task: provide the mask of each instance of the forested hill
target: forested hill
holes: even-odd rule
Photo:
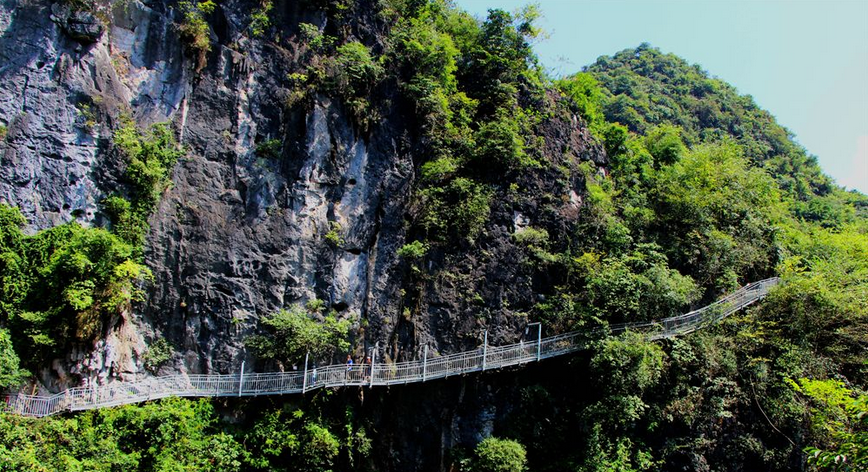
[[[658,399],[664,424],[679,424],[679,411],[708,408],[708,400],[721,406],[682,418],[692,437],[706,438],[677,453],[693,457],[689,470],[720,467],[727,470],[802,468],[806,459],[782,459],[804,447],[811,466],[835,468],[835,454],[828,455],[808,445],[794,447],[801,440],[832,443],[854,463],[866,465],[865,391],[868,368],[868,198],[857,191],[845,191],[824,174],[817,163],[771,115],[733,87],[680,58],[645,44],[599,59],[582,72],[555,82],[558,88],[573,99],[596,136],[604,142],[610,162],[610,175],[588,190],[598,196],[598,225],[586,234],[596,236],[593,253],[612,255],[651,244],[666,254],[670,266],[704,286],[733,284],[747,274],[778,273],[788,284],[752,315],[730,321],[730,326],[698,342],[693,353],[711,364],[692,365],[693,372],[669,380],[671,389]],[[606,299],[628,300],[618,278],[606,279]],[[731,443],[716,434],[742,434],[741,445]],[[755,463],[747,449],[765,450],[766,458]],[[811,425],[796,426],[799,416],[812,411]],[[680,362],[677,351],[669,351],[670,369]],[[718,463],[712,450],[735,455]],[[723,340],[733,358],[715,351]],[[719,362],[733,362],[729,375],[720,370]],[[673,448],[680,441],[671,436],[662,442]],[[702,421],[718,421],[719,427],[701,426]]]
[[[822,171],[815,158],[795,142],[791,133],[775,121],[771,113],[758,107],[750,95],[740,95],[734,87],[722,80],[711,77],[698,65],[691,65],[675,54],[667,54],[645,43],[636,48],[622,51],[612,56],[603,56],[585,69],[601,85],[600,110],[607,121],[620,123],[633,132],[643,134],[660,125],[671,125],[681,128],[681,137],[688,146],[730,138],[734,140],[753,164],[767,170],[776,180],[783,191],[797,201],[794,209],[799,216],[826,224],[851,221],[850,202],[864,215],[868,214],[868,199],[859,193],[844,193]],[[831,197],[818,200],[816,196]]]
[[[201,400],[174,399],[32,420],[0,412],[0,470],[379,471],[782,471],[865,466],[868,437],[868,198],[837,187],[769,112],[684,60],[645,45],[600,59],[584,71],[562,79],[547,78],[533,51],[535,7],[475,19],[446,0],[5,1],[0,8],[0,154],[0,387],[39,393],[179,373],[269,372],[344,361],[347,357],[393,363],[521,341],[576,330],[589,332],[587,352],[522,368],[382,389],[325,389],[297,397]],[[775,276],[783,281],[762,303],[688,336],[651,342],[634,332],[612,337],[609,325],[658,319],[690,311],[749,282]]]

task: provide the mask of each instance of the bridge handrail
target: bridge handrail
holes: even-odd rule
[[[575,331],[542,338],[538,343],[530,341],[498,346],[486,346],[468,351],[394,363],[357,364],[352,366],[341,364],[312,368],[305,371],[233,374],[175,374],[130,382],[119,382],[98,386],[74,387],[52,395],[29,395],[20,393],[7,395],[0,407],[15,414],[40,417],[52,415],[64,411],[74,411],[127,404],[173,396],[201,397],[206,396],[249,396],[300,393],[319,388],[343,386],[375,386],[419,382],[485,370],[506,367],[558,356],[585,349],[593,334],[622,332],[628,330],[643,331],[649,341],[686,334],[723,318],[765,297],[771,288],[780,282],[778,278],[771,278],[749,284],[705,307],[680,315],[653,321],[615,324],[587,331]]]

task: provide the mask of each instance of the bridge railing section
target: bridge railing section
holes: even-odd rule
[[[776,277],[750,284],[701,309],[659,321],[618,324],[595,330],[570,332],[533,341],[500,346],[486,346],[474,350],[396,363],[333,365],[292,372],[233,374],[226,375],[178,374],[130,382],[117,382],[106,385],[86,387],[75,387],[50,396],[15,394],[6,397],[4,408],[16,414],[41,417],[63,412],[127,404],[173,396],[188,396],[193,397],[248,396],[299,393],[312,389],[352,385],[361,386],[389,385],[424,381],[485,370],[506,367],[558,356],[585,349],[592,339],[629,330],[643,332],[648,339],[653,340],[686,334],[719,320],[761,299],[780,281]]]

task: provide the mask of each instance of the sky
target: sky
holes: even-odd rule
[[[544,14],[538,25],[548,32],[549,37],[537,41],[534,47],[544,67],[555,76],[572,74],[599,58],[647,42],[663,51],[680,56],[736,87],[741,94],[751,95],[759,106],[771,112],[781,124],[795,134],[796,140],[818,159],[823,170],[841,185],[868,194],[868,0],[571,0],[455,0],[458,6],[483,19],[490,7],[512,11],[529,3],[537,3]]]

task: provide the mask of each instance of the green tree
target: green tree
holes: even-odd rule
[[[808,462],[821,470],[848,471],[861,471],[868,467],[868,394],[858,394],[844,387],[843,382],[832,380],[814,380],[803,378],[796,383],[792,382],[793,387],[811,401],[811,421],[821,443],[816,446],[807,447],[805,451],[808,455]]]
[[[293,304],[287,309],[279,311],[264,318],[262,322],[269,334],[252,336],[245,342],[251,347],[264,359],[272,359],[282,362],[295,362],[304,357],[307,351],[316,358],[349,349],[348,334],[350,326],[349,320],[338,320],[334,313],[329,313],[320,320],[299,305]]]
[[[589,409],[590,416],[611,431],[623,431],[643,416],[649,407],[641,395],[659,382],[664,370],[665,354],[659,346],[646,340],[643,335],[636,333],[626,333],[618,338],[610,338],[599,342],[590,364],[591,371],[596,387],[602,395],[601,399]]]
[[[250,462],[249,454],[241,443],[231,435],[217,428],[217,417],[210,401],[171,398],[156,402],[80,413],[74,417],[24,418],[0,413],[0,470],[93,471],[97,472],[170,470],[231,472],[242,470],[243,465]]]
[[[611,256],[601,259],[592,253],[581,260],[579,271],[584,273],[585,281],[586,299],[595,310],[596,315],[616,322],[629,321],[642,321],[658,319],[679,314],[689,303],[699,298],[700,293],[692,279],[669,267],[661,248],[655,245],[643,245],[630,253],[618,256]]]
[[[535,164],[525,151],[525,144],[521,135],[520,122],[513,117],[507,115],[506,110],[497,114],[495,118],[481,125],[475,136],[477,147],[474,164],[485,169],[497,168],[502,169],[521,169]]]
[[[482,441],[476,446],[472,463],[472,472],[521,472],[526,470],[526,451],[523,445],[517,441],[509,439],[503,439],[492,437],[488,437]]]
[[[371,114],[375,112],[370,108],[369,96],[373,88],[382,76],[384,70],[380,62],[373,57],[369,48],[360,42],[352,41],[338,47],[333,58],[327,63],[327,73],[330,80],[329,85],[342,99],[357,123],[365,127],[373,121]]]
[[[652,156],[658,165],[670,165],[678,161],[687,150],[681,139],[681,129],[677,127],[667,124],[662,124],[649,131],[645,137],[645,146]]]
[[[8,330],[0,328],[0,389],[13,388],[21,385],[30,374],[20,368],[20,363],[19,358],[13,347],[10,334]]]
[[[422,227],[426,230],[429,240],[443,243],[450,240],[461,241],[474,241],[479,235],[488,219],[490,213],[491,191],[483,185],[464,177],[457,177],[444,187],[431,187],[423,189],[419,194],[421,213],[419,220]]]
[[[606,121],[602,111],[601,104],[603,97],[601,89],[597,80],[590,73],[578,73],[556,81],[555,86],[565,95],[570,98],[577,107],[579,113],[587,123],[591,131],[600,138],[606,126]]]
[[[655,223],[658,244],[667,249],[669,258],[677,268],[691,267],[695,278],[703,285],[727,289],[735,288],[740,280],[757,278],[771,270],[775,263],[776,240],[775,223],[786,213],[777,185],[765,172],[749,165],[738,146],[732,143],[700,146],[687,153],[673,165],[663,168],[656,178],[656,183],[650,195],[657,217]]]

